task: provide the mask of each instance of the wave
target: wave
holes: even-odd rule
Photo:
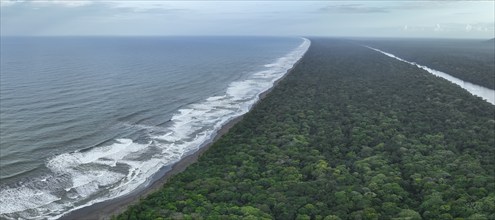
[[[472,94],[476,96],[480,97],[495,106],[495,90],[494,90],[474,84],[452,76],[448,74],[416,63],[405,60],[394,55],[390,53],[374,48],[368,46],[364,46],[366,47],[398,60],[415,66],[424,70],[434,75],[445,79],[455,84],[460,86],[467,91]]]
[[[49,174],[12,185],[0,187],[0,217],[11,219],[25,218],[30,219],[55,219],[72,211],[100,202],[116,198],[130,193],[141,187],[145,187],[151,180],[154,174],[164,167],[176,163],[182,158],[196,151],[205,143],[211,140],[223,126],[231,120],[244,114],[259,100],[259,95],[273,86],[275,82],[286,74],[304,54],[310,46],[310,40],[303,38],[303,42],[295,49],[273,63],[265,65],[265,70],[254,73],[247,78],[230,84],[223,95],[210,97],[202,101],[188,105],[178,110],[166,124],[164,128],[149,127],[136,125],[141,129],[150,130],[144,140],[135,140],[128,138],[119,138],[104,146],[93,147],[88,150],[61,154],[49,159],[46,163]]]

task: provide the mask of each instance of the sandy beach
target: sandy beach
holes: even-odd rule
[[[237,123],[242,120],[243,116],[236,117],[224,125],[222,127],[212,139],[202,144],[202,146],[195,152],[183,158],[173,165],[162,168],[153,178],[150,185],[142,189],[139,189],[132,193],[118,198],[94,204],[93,205],[76,210],[60,218],[62,220],[72,220],[76,219],[93,220],[104,220],[111,219],[112,215],[117,215],[125,211],[127,207],[136,203],[141,199],[161,188],[171,177],[185,170],[190,165],[196,162],[200,156],[210,148],[214,143],[231,129]],[[251,109],[253,108],[268,95],[278,83],[291,73],[293,68],[303,59],[304,55],[296,62],[292,68],[288,70],[286,74],[279,79],[275,81],[272,87],[259,95],[259,100]]]

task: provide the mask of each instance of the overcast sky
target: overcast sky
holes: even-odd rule
[[[476,38],[494,38],[495,1],[345,1],[109,1],[87,0],[24,0],[1,0],[0,35],[7,35],[266,35],[321,36],[392,37]]]

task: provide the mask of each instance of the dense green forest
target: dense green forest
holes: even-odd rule
[[[285,79],[262,101],[225,135],[216,142],[199,160],[185,171],[175,176],[161,189],[130,208],[114,219],[333,219],[410,219],[495,219],[495,107],[445,80],[436,77],[411,65],[401,62],[364,47],[338,40],[316,38],[303,59]]]
[[[451,40],[441,39],[436,40],[428,39],[390,39],[384,40],[376,39],[371,41],[364,41],[369,45],[393,54],[404,59],[442,71],[460,79],[492,89],[495,89],[495,42],[493,40]]]

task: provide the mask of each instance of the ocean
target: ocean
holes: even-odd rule
[[[259,99],[258,95],[272,87],[274,82],[285,74],[303,55],[310,45],[309,40],[302,38],[280,37],[1,37],[0,53],[0,218],[13,219],[55,219],[74,210],[128,194],[148,185],[154,174],[164,167],[172,165],[185,156],[194,152],[204,143],[212,139],[220,128],[229,121],[246,113]]]

